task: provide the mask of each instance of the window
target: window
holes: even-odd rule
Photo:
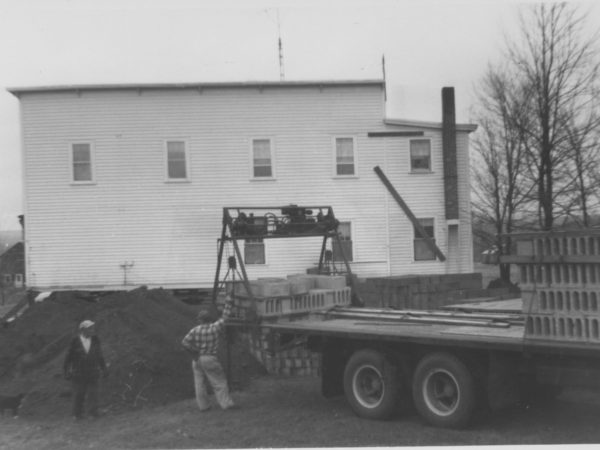
[[[336,172],[336,176],[351,176],[356,174],[355,166],[355,151],[354,138],[349,137],[335,138]]]
[[[256,239],[246,239],[244,246],[244,258],[245,264],[265,264],[266,260],[265,257],[265,246],[264,241],[261,237]]]
[[[3,274],[2,279],[2,284],[4,287],[8,287],[12,286],[13,281],[12,276],[11,274]]]
[[[273,173],[271,143],[271,139],[254,139],[252,142],[252,156],[253,178],[273,178]]]
[[[338,244],[336,240],[332,240],[333,260],[336,261],[343,261],[343,255],[347,256],[346,257],[347,261],[353,261],[353,252],[351,232],[351,222],[340,222],[338,227],[338,231],[340,238],[340,243]]]
[[[415,140],[410,140],[411,172],[431,172],[431,142],[427,139],[419,139]]]
[[[415,261],[430,260],[435,260],[435,253],[431,250],[427,244],[426,239],[422,237],[416,227],[414,227],[414,255]],[[434,218],[425,218],[423,219],[417,219],[426,232],[427,236],[435,241],[434,228]]]
[[[93,172],[92,149],[90,143],[73,143],[71,147],[72,175],[72,181],[76,183],[88,183],[93,181]]]
[[[180,140],[166,141],[167,175],[167,180],[188,180],[187,158],[186,142]]]

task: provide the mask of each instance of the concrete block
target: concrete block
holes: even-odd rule
[[[231,281],[226,281],[226,291],[228,295],[247,297],[248,295],[244,282],[241,280],[236,280],[235,282]],[[259,295],[257,294],[258,286],[258,280],[249,280],[249,286],[254,296]]]
[[[289,314],[291,311],[291,298],[255,298],[256,312],[259,316],[266,317],[281,316],[279,315]]]
[[[533,312],[543,314],[560,313],[565,314],[576,313],[583,313],[600,317],[600,290],[581,288],[545,288],[532,291],[522,291],[523,305],[523,312]]]
[[[600,318],[596,317],[591,317],[581,314],[573,315],[554,314],[556,315],[534,315],[528,316],[526,320],[525,333],[525,338],[569,342],[584,342],[592,344],[600,344]]]
[[[337,276],[317,275],[315,278],[315,289],[341,289],[346,287],[346,276]]]
[[[263,297],[269,297],[290,296],[290,283],[288,280],[274,279],[263,279],[261,280],[257,280],[255,285],[253,285],[253,288],[256,287],[256,296]]]
[[[300,295],[308,293],[309,290],[315,288],[316,286],[315,276],[299,274],[300,275],[292,275],[288,276],[288,280],[290,284],[290,295]]]
[[[341,289],[337,289],[333,291],[333,304],[343,306],[350,305],[351,301],[351,287],[345,287]]]
[[[521,240],[516,242],[516,254],[522,256],[533,256],[534,254],[534,244],[533,240],[528,239],[530,240]]]

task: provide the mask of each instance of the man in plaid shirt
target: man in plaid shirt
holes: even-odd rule
[[[230,396],[226,377],[222,367],[217,357],[217,350],[221,332],[231,311],[232,299],[228,296],[220,319],[212,322],[210,312],[206,310],[200,311],[197,317],[200,324],[189,331],[182,341],[183,346],[193,357],[192,365],[195,385],[196,401],[200,410],[204,411],[210,408],[206,387],[206,379],[211,384],[217,401],[222,409],[228,409],[235,406]]]

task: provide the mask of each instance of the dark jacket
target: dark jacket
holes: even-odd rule
[[[76,381],[93,381],[98,380],[100,373],[106,374],[107,370],[100,344],[99,338],[95,335],[91,337],[91,345],[88,353],[86,353],[79,336],[73,338],[65,358],[63,369],[66,378]]]

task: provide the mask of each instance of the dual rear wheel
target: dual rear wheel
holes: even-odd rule
[[[415,407],[421,416],[434,426],[459,428],[468,424],[476,406],[475,383],[470,370],[461,360],[448,353],[432,353],[422,358],[416,367],[412,381],[412,394]],[[383,353],[375,350],[359,350],[353,354],[347,363],[344,373],[344,391],[350,405],[357,415],[371,419],[387,419],[408,400],[403,394],[403,388],[407,383],[403,381],[398,369]]]
[[[471,419],[477,403],[474,377],[468,367],[460,360],[451,354],[443,353],[434,353],[426,356],[419,362],[414,373],[412,386],[415,405],[420,415],[433,425],[442,427],[459,428],[466,426]]]
[[[380,352],[373,350],[361,350],[354,353],[346,364],[344,375],[344,391],[350,405],[357,415],[371,419],[386,419],[392,415],[397,405],[397,398],[400,384],[396,367]]]

